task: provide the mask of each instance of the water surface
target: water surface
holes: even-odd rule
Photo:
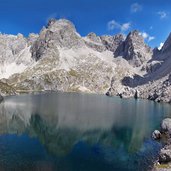
[[[4,102],[0,104],[0,170],[5,171],[31,171],[95,171],[145,171],[149,169],[156,158],[161,146],[159,142],[154,141],[150,138],[153,130],[159,128],[161,120],[166,117],[171,117],[171,106],[167,104],[154,103],[154,102],[145,100],[123,99],[115,97],[110,98],[102,95],[90,95],[71,93],[46,93],[48,94],[14,96],[6,98]]]

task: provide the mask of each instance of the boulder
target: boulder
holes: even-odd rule
[[[152,138],[156,140],[160,139],[161,138],[161,134],[160,131],[156,130],[152,133]]]
[[[163,120],[161,126],[161,130],[164,132],[168,132],[171,136],[171,118],[167,118]]]
[[[171,162],[171,150],[169,149],[170,147],[169,145],[169,147],[161,149],[159,157],[159,163],[166,163]]]

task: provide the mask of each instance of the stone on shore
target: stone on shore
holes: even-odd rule
[[[171,118],[167,118],[163,120],[161,126],[161,128],[162,132],[166,132],[170,134],[171,136]]]
[[[159,163],[166,163],[171,162],[171,145],[167,146],[166,147],[161,149],[159,157]]]
[[[161,134],[160,131],[156,130],[152,133],[152,138],[156,140],[159,140],[161,138]]]

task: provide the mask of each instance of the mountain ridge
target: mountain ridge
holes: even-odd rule
[[[71,91],[106,94],[111,95],[118,95],[124,97],[134,97],[135,93],[139,98],[145,98],[158,101],[171,102],[171,95],[170,77],[171,71],[170,67],[171,61],[170,57],[171,51],[171,34],[167,39],[161,50],[153,49],[146,45],[142,36],[138,30],[132,31],[125,38],[123,34],[112,35],[114,36],[106,35],[98,36],[94,33],[89,33],[86,37],[81,37],[77,31],[73,23],[64,19],[57,20],[55,19],[50,19],[46,27],[43,27],[39,34],[30,34],[27,39],[23,35],[19,34],[15,36],[3,34],[0,35],[0,63],[1,67],[0,74],[1,82],[4,82],[14,89],[19,90],[39,91],[40,90]]]

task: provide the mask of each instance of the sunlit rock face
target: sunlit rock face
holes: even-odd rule
[[[17,36],[11,35],[0,34],[0,67],[1,65],[0,74],[0,78],[7,78],[11,75],[16,73],[20,73],[24,71],[32,62],[33,61],[31,57],[30,48],[27,43],[27,39],[20,34],[16,35]]]

